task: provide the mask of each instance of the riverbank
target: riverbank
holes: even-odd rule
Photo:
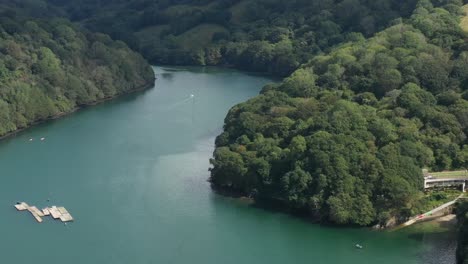
[[[248,205],[249,206],[274,213],[282,213],[290,215],[314,224],[319,224],[324,226],[343,227],[358,227],[354,225],[338,225],[324,221],[323,221],[318,213],[313,214],[304,210],[290,208],[279,200],[255,199],[253,194],[248,196],[244,193],[227,188],[217,186],[211,183],[211,189],[218,194]],[[386,225],[376,225],[367,228],[378,231],[396,231],[401,229],[410,230],[415,226],[416,226],[415,230],[420,229],[426,233],[435,233],[456,231],[457,221],[456,215],[452,213],[453,209],[447,209],[418,221],[412,225],[407,227],[402,227],[403,222],[399,221],[394,217],[387,221]]]
[[[417,223],[409,227],[405,228],[408,232],[413,232],[434,233],[438,233],[451,232],[456,233],[457,229],[457,224],[458,222],[455,214],[451,214],[447,215],[429,218],[423,221]],[[454,238],[455,240],[455,235]]]
[[[130,94],[138,92],[144,91],[153,87],[156,79],[155,77],[151,82],[126,92],[117,94],[111,97],[107,97],[85,104],[80,105],[73,108],[66,112],[62,112],[49,117],[45,119],[35,121],[31,123],[26,126],[7,133],[0,136],[0,140],[6,139],[6,138],[14,136],[21,132],[37,125],[45,123],[49,121],[55,120],[60,118],[71,114],[83,109],[100,104],[104,102],[119,98],[121,96]]]

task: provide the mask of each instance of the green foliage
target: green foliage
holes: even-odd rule
[[[368,225],[383,222],[394,216],[403,218],[417,213],[436,198],[425,198],[422,194],[423,179],[421,169],[425,167],[440,170],[464,167],[467,163],[467,126],[466,75],[462,61],[466,61],[467,46],[463,45],[465,34],[458,28],[456,15],[448,15],[450,10],[457,10],[453,5],[446,9],[435,7],[428,1],[421,1],[408,20],[397,23],[366,40],[356,38],[356,42],[345,43],[324,54],[315,57],[279,84],[266,86],[259,96],[232,108],[225,120],[225,132],[217,139],[211,179],[215,185],[253,193],[256,199],[278,201],[289,208],[309,212],[325,221],[341,224]],[[230,156],[236,156],[235,169],[226,169],[232,162],[227,163],[219,157],[218,150],[229,151]],[[255,49],[257,56],[262,56],[260,50],[274,49],[274,43],[257,42]],[[342,3],[351,14],[360,10],[350,4],[358,1]],[[261,159],[262,174],[250,164],[256,164]],[[217,183],[229,175],[229,186]]]
[[[237,1],[225,0],[206,0],[202,1],[184,0],[169,1],[157,0],[150,1],[144,0],[121,1],[117,0],[99,1],[79,1],[49,0],[65,9],[71,18],[81,22],[90,29],[107,33],[114,37],[125,41],[133,48],[141,52],[154,63],[209,65],[234,65],[239,68],[251,71],[263,71],[286,77],[314,55],[327,50],[331,47],[344,41],[362,39],[362,35],[369,36],[382,29],[392,20],[409,16],[414,8],[416,0],[384,0],[375,2],[363,0],[315,1],[295,0],[291,1],[277,0],[241,0]],[[202,56],[200,49],[213,49],[214,47],[220,51],[218,60],[210,60],[207,50]],[[394,69],[380,74],[396,78],[398,74]],[[363,34],[356,34],[352,32],[359,32]]]
[[[414,211],[414,215],[418,215],[432,210],[436,208],[442,204],[455,200],[456,198],[460,196],[460,191],[452,189],[448,189],[444,190],[436,190],[430,191],[424,194],[419,201]]]
[[[44,120],[73,110],[74,108],[142,88],[151,84],[154,77],[151,68],[141,56],[131,51],[125,44],[113,41],[107,36],[100,34],[94,34],[80,30],[68,21],[61,19],[37,20],[25,15],[26,9],[21,9],[14,5],[8,6],[0,5],[0,13],[14,10],[17,14],[0,24],[0,136],[28,126],[38,121]]]
[[[287,77],[281,84],[266,86],[260,95],[231,109],[225,120],[225,130],[216,140],[216,148],[212,161],[211,180],[215,186],[234,190],[259,199],[267,199],[335,223],[362,225],[383,223],[392,217],[406,217],[417,212],[425,202],[422,193],[422,167],[440,170],[466,167],[468,163],[468,54],[467,35],[459,26],[462,0],[386,0],[376,1],[354,0],[289,1],[277,0],[200,0],[67,1],[49,0],[49,4],[63,8],[68,16],[92,30],[103,32],[123,41],[155,63],[210,65],[229,65],[252,71],[264,71]],[[1,18],[4,41],[0,43],[0,76],[7,85],[0,103],[0,109],[10,109],[0,115],[4,130],[55,114],[80,104],[84,104],[131,90],[135,82],[143,84],[147,74],[141,63],[122,44],[100,34],[83,34],[68,23],[26,22],[24,30],[10,14]],[[49,6],[43,2],[36,5],[39,17]],[[35,39],[31,48],[24,44],[26,39]],[[18,103],[16,108],[11,105],[12,100]],[[74,89],[64,90],[65,84]]]

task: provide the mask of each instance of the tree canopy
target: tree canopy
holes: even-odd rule
[[[26,11],[13,3],[0,6],[0,137],[5,134],[28,126],[33,123],[72,111],[77,107],[89,104],[124,93],[143,88],[153,83],[154,76],[152,70],[146,61],[139,55],[132,51],[122,41],[114,41],[107,35],[87,32],[79,28],[65,19],[50,19],[46,20],[29,17]]]
[[[287,76],[301,64],[306,62],[315,55],[345,41],[371,35],[384,28],[392,21],[401,17],[407,17],[415,7],[416,0],[316,0],[312,1],[302,0],[204,0],[200,1],[186,0],[169,1],[165,0],[142,0],[124,1],[118,0],[96,1],[86,1],[50,0],[55,4],[64,8],[72,19],[81,23],[93,30],[108,33],[113,37],[127,42],[152,62],[161,64],[228,65],[233,65],[244,70],[269,72],[276,75]]]
[[[423,0],[418,2],[414,11],[407,19],[398,22],[368,39],[356,38],[312,59],[279,84],[267,85],[260,95],[231,109],[225,120],[224,132],[217,138],[210,178],[216,187],[233,189],[255,198],[275,201],[294,210],[304,211],[325,221],[341,224],[368,225],[386,221],[393,216],[406,217],[416,213],[423,184],[422,167],[441,170],[467,167],[468,161],[466,153],[468,126],[466,116],[468,109],[466,60],[468,53],[467,36],[458,25],[458,12],[462,1],[436,1],[437,5]],[[226,159],[231,161],[227,168]]]
[[[385,222],[394,217],[403,218],[418,212],[422,190],[422,168],[439,170],[468,167],[468,55],[467,34],[459,25],[463,0],[295,0],[291,1],[275,0],[113,0],[101,1],[29,0],[27,5],[15,0],[16,5],[22,5],[24,14],[35,19],[18,19],[17,9],[6,9],[1,17],[0,78],[5,83],[0,102],[0,132],[6,132],[58,113],[147,84],[152,75],[142,58],[129,50],[123,42],[113,41],[105,35],[86,32],[62,18],[48,18],[48,10],[56,10],[57,17],[66,17],[92,31],[103,32],[123,41],[154,63],[208,65],[230,65],[250,71],[263,71],[286,77],[281,83],[266,85],[259,96],[233,107],[225,118],[224,132],[217,137],[211,172],[211,181],[215,187],[234,190],[257,199],[268,200],[294,210],[307,213],[324,221],[341,224],[367,225]]]

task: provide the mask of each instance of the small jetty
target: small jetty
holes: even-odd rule
[[[29,211],[33,216],[39,223],[43,222],[43,221],[42,217],[47,216],[52,216],[53,219],[59,219],[63,222],[69,222],[74,220],[70,213],[69,213],[65,207],[56,207],[58,206],[47,207],[41,210],[40,210],[35,206],[29,206],[27,203],[23,202],[19,202],[13,206],[19,211]]]

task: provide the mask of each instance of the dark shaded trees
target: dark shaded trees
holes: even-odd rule
[[[81,21],[89,28],[96,31],[108,33],[113,37],[127,42],[133,48],[140,51],[154,63],[209,65],[233,65],[241,69],[268,72],[276,75],[287,76],[313,56],[347,40],[347,33],[359,32],[368,37],[386,27],[392,21],[401,17],[409,17],[417,1],[386,0],[374,1],[361,0],[317,1],[308,1],[296,0],[292,1],[272,0],[238,1],[223,1],[213,0],[199,1],[187,0],[167,1],[159,0],[107,1],[103,2],[89,1],[72,1],[48,0],[68,11],[68,16],[77,21]],[[196,43],[187,45],[187,40],[184,36],[201,25],[213,25],[220,26],[225,30],[217,30],[214,26],[212,38],[204,48],[217,48],[222,51],[218,60],[205,59],[189,60],[184,57],[194,56],[200,48]],[[203,39],[207,31],[200,31],[196,42],[207,42]],[[393,77],[396,72],[391,71],[381,73]],[[238,51],[234,53],[230,52],[234,47]],[[180,38],[174,41],[173,36]],[[99,11],[105,9],[105,13]]]

